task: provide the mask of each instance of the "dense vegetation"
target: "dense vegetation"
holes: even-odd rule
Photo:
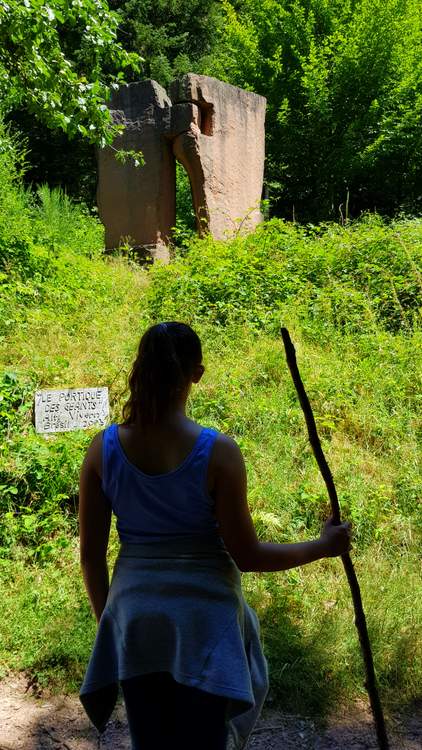
[[[389,707],[403,706],[422,694],[422,586],[419,555],[422,538],[420,443],[422,248],[420,209],[422,186],[420,14],[419,0],[204,0],[143,2],[107,0],[0,0],[0,116],[9,123],[0,127],[0,598],[9,615],[0,620],[0,676],[11,669],[25,670],[33,687],[78,688],[95,632],[79,569],[77,528],[78,470],[91,433],[78,432],[48,436],[37,435],[31,422],[36,388],[108,385],[113,419],[120,419],[128,372],[140,334],[154,320],[177,318],[193,323],[204,341],[206,376],[192,395],[190,410],[196,419],[233,435],[242,447],[248,467],[250,504],[260,538],[283,541],[316,535],[328,510],[326,494],[307,441],[301,412],[285,363],[278,328],[289,326],[345,513],[354,523],[354,557],[361,582],[382,693]],[[268,97],[266,178],[272,217],[252,235],[221,242],[192,236],[192,212],[186,175],[178,169],[178,216],[172,265],[142,269],[127,247],[113,255],[103,255],[103,231],[92,208],[95,179],[94,145],[114,138],[105,102],[113,86],[143,74],[167,85],[173,76],[189,71],[210,74]],[[330,560],[281,574],[244,576],[245,592],[260,614],[264,644],[271,668],[272,697],[288,709],[324,716],[335,700],[350,701],[363,692],[362,668],[349,595],[338,561]],[[69,199],[68,192],[87,201],[90,208]],[[113,530],[110,563],[118,548]]]
[[[141,53],[145,59],[142,70],[144,77],[156,79],[164,88],[176,77],[196,69],[201,60],[214,52],[219,40],[218,34],[224,18],[220,3],[214,0],[145,0],[141,4],[137,0],[110,0],[110,6],[121,14],[120,41],[135,53]]]
[[[49,0],[48,4],[40,0],[0,0],[0,119],[6,118],[16,132],[26,137],[27,155],[25,172],[28,185],[44,183],[65,187],[72,194],[93,204],[95,188],[95,145],[111,144],[119,129],[113,125],[105,101],[109,98],[111,90],[130,78],[131,73],[139,75],[141,59],[139,53],[127,51],[117,38],[120,16],[110,10],[106,0]],[[0,150],[8,147],[0,138]]]
[[[354,555],[362,587],[383,696],[391,708],[419,696],[422,685],[422,588],[418,558],[422,536],[420,450],[421,337],[420,326],[422,222],[402,219],[388,224],[375,215],[347,225],[300,226],[278,220],[269,221],[253,235],[224,243],[208,239],[191,241],[169,266],[143,270],[128,256],[102,256],[102,227],[82,207],[72,204],[64,194],[42,186],[35,197],[21,188],[18,151],[3,132],[7,149],[0,153],[0,514],[0,598],[9,611],[0,624],[0,669],[24,669],[34,686],[77,690],[95,631],[79,571],[76,512],[78,471],[90,434],[79,432],[44,437],[33,432],[32,411],[34,389],[42,387],[109,385],[113,418],[118,420],[124,397],[127,373],[141,332],[151,321],[171,317],[190,321],[204,339],[206,376],[192,396],[190,408],[196,419],[232,434],[243,448],[248,467],[250,504],[260,537],[277,540],[304,539],[317,534],[329,505],[307,441],[303,420],[284,360],[278,328],[287,323],[297,347],[300,364],[338,487],[344,513],[354,524]],[[287,708],[323,716],[335,699],[352,700],[363,691],[362,667],[348,592],[338,561],[326,561],[286,573],[244,576],[245,592],[261,616],[264,645],[270,662],[273,698]],[[118,549],[114,532],[109,561]]]
[[[50,0],[47,5],[40,0],[1,0],[0,5],[0,114],[6,114],[21,106],[50,128],[62,128],[70,137],[81,134],[93,143],[105,143],[110,141],[113,132],[109,114],[103,101],[109,97],[110,88],[123,81],[125,69],[139,70],[139,54],[128,53],[117,39],[119,16],[111,12],[105,0],[73,0]]]
[[[105,36],[105,0],[101,0],[101,14],[92,0],[71,4],[56,0],[48,5],[60,21],[39,17],[43,35],[49,29],[42,51],[42,60],[32,60],[32,40],[24,32],[41,1],[28,0],[28,6],[14,1],[7,5],[20,8],[18,41],[12,45],[14,57],[24,54],[24,93],[34,85],[27,71],[37,78],[33,96],[8,100],[8,118],[30,138],[28,181],[65,185],[70,192],[94,202],[95,166],[93,148],[86,145],[86,135],[96,140],[106,114],[95,106],[110,87],[110,71],[116,71],[128,80],[152,76],[165,87],[173,77],[189,71],[212,75],[267,97],[267,144],[266,183],[270,198],[272,215],[305,222],[357,217],[366,209],[390,216],[419,213],[422,199],[422,82],[420,0],[252,0],[232,1],[206,0],[138,2],[134,0],[110,0],[112,11],[109,36]],[[59,65],[47,51],[52,40],[69,62],[63,75],[48,75]],[[44,123],[71,127],[77,138],[69,142],[68,135],[48,133]],[[91,44],[81,34],[92,15],[98,15]],[[114,33],[121,46],[110,61],[103,50],[114,50]],[[0,2],[0,40],[8,34],[7,17],[2,31]],[[140,58],[144,58],[140,71],[130,67]],[[129,59],[122,58],[122,49],[128,50]],[[82,104],[76,87],[83,88]],[[92,118],[94,131],[86,124]]]
[[[367,209],[393,214],[400,210],[420,210],[422,195],[422,66],[420,52],[422,37],[419,0],[249,0],[239,3],[224,0],[226,21],[217,49],[208,61],[207,71],[234,84],[251,89],[267,97],[267,175],[278,215],[305,221],[354,216]]]

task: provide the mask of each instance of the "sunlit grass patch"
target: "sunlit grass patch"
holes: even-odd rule
[[[102,257],[100,248],[78,247],[81,235],[74,232],[68,215],[65,224],[66,243],[60,244],[61,219],[55,215],[56,247],[33,257],[26,246],[21,279],[18,264],[0,289],[0,429],[3,434],[0,455],[0,596],[9,614],[0,623],[0,669],[24,669],[39,688],[78,689],[95,631],[78,564],[77,534],[78,472],[84,453],[94,431],[48,436],[36,435],[32,423],[32,401],[35,388],[109,385],[113,421],[120,419],[127,377],[141,333],[153,320],[177,319],[192,323],[203,341],[206,374],[191,396],[188,408],[195,420],[233,435],[243,450],[248,471],[250,506],[260,539],[284,542],[313,538],[330,512],[326,491],[310,448],[302,413],[286,363],[278,328],[287,324],[297,351],[298,362],[337,487],[344,517],[353,521],[355,560],[364,598],[382,692],[391,708],[418,695],[422,689],[421,584],[418,550],[422,536],[420,444],[421,338],[416,319],[420,223],[399,222],[391,227],[369,222],[345,228],[326,227],[320,241],[295,227],[276,222],[230,244],[194,240],[175,264],[146,271],[122,257]],[[262,635],[271,670],[271,695],[285,709],[323,715],[333,700],[349,701],[363,692],[363,672],[347,584],[339,561],[326,561],[280,574],[244,575],[245,594],[261,616]],[[385,279],[375,268],[366,288],[362,273],[371,274],[371,260],[365,248],[373,230],[377,263],[390,263],[382,243],[395,236],[389,246],[397,279],[403,271],[403,319],[397,308],[374,298],[386,292]],[[113,532],[110,561],[116,553],[117,541]]]
[[[365,698],[365,675],[348,584],[340,560],[319,562],[304,568],[276,574],[248,574],[243,577],[243,585],[249,600],[258,611],[261,621],[264,646],[269,660],[272,697],[287,711],[313,713],[323,717],[334,701],[347,704],[359,695]],[[422,664],[422,577],[416,549],[404,551],[399,558],[391,559],[382,547],[375,545],[354,560],[361,589],[381,693],[388,709],[393,710],[404,706],[420,693]]]

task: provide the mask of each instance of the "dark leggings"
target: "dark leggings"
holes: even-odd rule
[[[226,698],[210,694],[195,688],[176,683],[169,673],[155,673],[122,681],[121,683],[132,741],[132,750],[200,750],[225,750],[227,738],[226,710],[227,702]]]

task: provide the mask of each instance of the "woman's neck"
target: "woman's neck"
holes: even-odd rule
[[[179,402],[172,404],[166,412],[162,414],[157,422],[147,425],[148,429],[159,432],[160,431],[180,426],[185,423],[193,421],[187,417],[186,412],[187,399],[184,399]],[[143,422],[141,418],[138,418],[135,423],[135,428],[144,429],[146,425]]]

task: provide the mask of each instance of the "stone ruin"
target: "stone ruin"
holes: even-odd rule
[[[150,253],[151,257],[169,261],[168,245],[176,222],[176,194],[175,159],[181,163],[189,176],[199,236],[208,232],[217,239],[224,239],[238,232],[249,232],[263,219],[260,209],[263,182],[265,135],[264,125],[266,98],[206,76],[188,74],[170,84],[169,95],[156,81],[148,80],[123,86],[114,92],[110,106],[114,122],[125,125],[122,135],[117,137],[113,145],[115,149],[142,151],[146,163],[137,168],[131,160],[123,164],[116,159],[113,148],[107,147],[98,152],[98,184],[97,197],[100,218],[106,227],[106,249],[117,248],[123,243]]]

